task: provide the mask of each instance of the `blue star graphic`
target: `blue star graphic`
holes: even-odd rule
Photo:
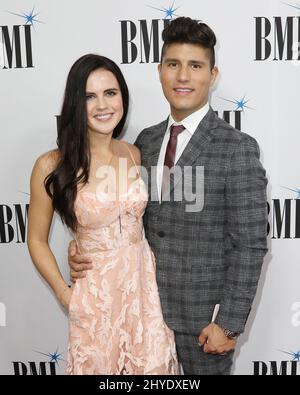
[[[296,199],[299,199],[300,197],[300,189],[297,188],[293,189],[286,187],[284,187],[284,188],[292,191],[296,193],[297,194]]]
[[[293,357],[292,360],[293,361],[295,361],[300,362],[300,350],[296,352],[287,352],[282,350],[278,350]]]
[[[54,362],[58,364],[59,359],[60,360],[63,361],[65,360],[59,357],[63,354],[61,352],[59,355],[58,350],[58,346],[55,352],[51,354],[52,353],[44,353],[37,351],[36,352],[42,355],[44,355],[50,358],[50,361],[48,362]]]
[[[19,13],[8,12],[11,14],[19,16],[23,18],[25,18],[25,22],[26,26],[28,24],[34,26],[34,22],[36,22],[43,23],[43,22],[37,19],[36,20],[36,16],[40,13],[35,13],[34,15],[34,7],[31,12],[27,14],[25,13],[17,14]]]
[[[23,194],[27,194],[26,195],[30,196],[30,194],[26,192],[21,191],[17,191]]]
[[[179,16],[175,14],[175,11],[180,7],[174,8],[175,0],[174,0],[172,6],[171,6],[168,8],[158,8],[151,6],[149,6],[149,7],[160,11],[165,13],[165,15],[164,19],[170,18],[171,20],[173,17],[174,16]]]
[[[300,4],[294,5],[287,3],[283,2],[283,4],[284,4],[291,7],[296,9],[300,11]]]
[[[250,100],[251,99],[245,100],[245,96],[246,96],[245,94],[244,97],[242,99],[238,100],[234,99],[235,100],[231,100],[219,97],[221,98],[221,99],[232,103],[236,105],[235,111],[241,109],[241,111],[244,111],[245,108],[254,109],[246,105]]]

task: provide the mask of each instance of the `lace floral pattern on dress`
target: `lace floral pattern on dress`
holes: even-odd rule
[[[163,319],[160,301],[156,281],[154,256],[144,235],[142,218],[147,202],[147,193],[145,185],[140,178],[140,189],[130,187],[127,194],[120,201],[115,201],[86,188],[78,191],[75,203],[75,211],[79,224],[76,239],[80,252],[91,255],[94,269],[87,271],[86,277],[76,281],[71,299],[69,310],[69,337],[67,374],[118,374],[142,375],[155,374],[178,374],[178,365],[173,332],[168,328]]]

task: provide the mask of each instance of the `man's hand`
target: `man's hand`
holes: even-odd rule
[[[70,268],[70,273],[72,282],[77,282],[75,281],[79,278],[84,278],[86,275],[85,271],[88,270],[92,269],[92,262],[90,258],[86,255],[81,255],[78,253],[76,244],[75,240],[73,240],[69,243],[68,254],[68,261]]]
[[[229,351],[235,348],[236,344],[236,340],[229,339],[224,333],[222,329],[215,323],[211,323],[203,329],[199,337],[199,345],[203,346],[203,350],[205,353],[218,354],[220,355],[225,354]]]

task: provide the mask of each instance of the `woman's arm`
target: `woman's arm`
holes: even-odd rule
[[[38,270],[42,276],[48,283],[51,287],[59,300],[65,308],[68,308],[70,298],[72,292],[63,278],[57,265],[56,260],[49,246],[48,241],[49,233],[53,215],[52,201],[46,192],[44,185],[44,178],[53,170],[55,162],[53,156],[53,152],[45,154],[38,158],[33,168],[30,184],[30,192],[31,190],[28,218],[28,236],[27,243],[32,260]]]

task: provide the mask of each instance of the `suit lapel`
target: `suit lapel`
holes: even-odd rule
[[[151,147],[148,151],[146,165],[148,173],[149,198],[151,202],[157,202],[157,208],[159,207],[159,203],[157,185],[157,167],[159,156],[160,151],[163,140],[168,122],[168,118],[158,126],[152,138],[150,143]]]
[[[147,156],[149,157],[148,162],[149,166],[156,166],[158,161],[160,151],[162,143],[164,137],[168,122],[168,120],[166,120],[160,124],[157,128],[150,142],[151,143],[151,147],[149,147]]]
[[[193,164],[204,148],[211,140],[211,130],[217,128],[217,123],[215,118],[216,116],[211,108],[210,108],[208,112],[199,124],[197,128],[186,147],[178,161],[177,165],[182,167],[185,166],[189,166]]]
[[[192,166],[203,150],[208,145],[212,138],[211,131],[217,127],[217,117],[211,107],[208,112],[199,124],[197,128],[183,152],[176,165],[182,168],[182,174],[185,166]],[[177,177],[175,184],[171,174],[171,185],[170,192],[173,190],[179,181]]]

